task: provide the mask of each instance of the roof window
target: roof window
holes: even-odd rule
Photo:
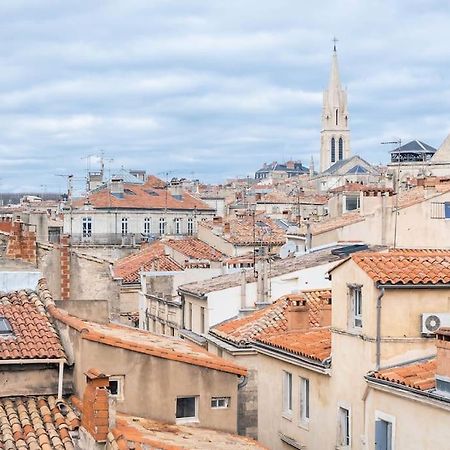
[[[13,334],[13,331],[10,322],[4,317],[0,317],[0,336],[5,336]]]

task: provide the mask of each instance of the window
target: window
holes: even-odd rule
[[[342,160],[343,158],[343,153],[344,149],[342,136],[341,138],[340,136],[338,143],[338,154],[339,160]]]
[[[118,400],[123,400],[123,394],[124,376],[110,376],[109,379],[109,384],[108,389],[110,393],[110,395]]]
[[[144,219],[144,235],[149,235],[151,232],[151,219],[147,217],[145,218]]]
[[[230,401],[230,397],[212,397],[211,400],[211,408],[216,409],[224,409],[229,407]]]
[[[188,324],[189,330],[192,330],[193,318],[193,312],[192,303],[188,303]]]
[[[349,195],[345,196],[345,211],[343,212],[356,210],[360,208],[360,199],[359,195],[355,196],[352,195],[348,196]]]
[[[82,236],[85,237],[90,237],[92,234],[92,218],[90,217],[84,217],[82,220]]]
[[[450,202],[445,202],[444,205],[444,211],[445,217],[446,219],[450,219]]]
[[[200,308],[201,318],[200,316],[201,332],[202,334],[205,333],[205,308],[203,307]]]
[[[166,223],[164,218],[160,218],[159,223],[159,234],[164,236],[166,228]]]
[[[354,286],[350,288],[353,316],[352,325],[355,328],[362,328],[362,295],[361,286]]]
[[[175,234],[180,234],[181,232],[181,220],[180,218],[176,218],[174,219],[175,227]]]
[[[121,231],[122,235],[127,235],[128,233],[128,218],[122,218],[121,221]]]
[[[198,421],[198,396],[190,396],[188,397],[181,397],[177,398],[176,403],[176,416],[177,422],[181,422]]]
[[[193,233],[193,220],[192,218],[188,218],[187,225],[187,231],[188,235],[192,235]]]
[[[13,333],[13,331],[9,321],[4,317],[0,317],[0,335],[9,335]]]
[[[335,139],[334,136],[331,140],[331,161],[333,164],[336,160],[336,150]]]
[[[284,371],[283,374],[283,413],[289,415],[293,414],[292,413],[292,374]]]
[[[338,124],[338,113],[339,115],[338,110],[337,108],[335,111],[335,123],[337,127]]]
[[[338,446],[343,447],[350,446],[351,439],[350,432],[350,410],[342,407],[339,407],[338,414],[338,443],[337,441]]]
[[[309,420],[309,379],[304,378],[300,376],[300,423],[307,424]]]
[[[393,426],[392,422],[385,420],[381,419],[377,419],[375,423],[375,450],[392,450],[393,446],[393,431],[392,433]]]

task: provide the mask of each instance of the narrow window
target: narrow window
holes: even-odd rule
[[[340,407],[338,413],[338,440],[337,444],[340,446],[349,446],[351,441],[350,434],[350,413],[348,409]]]
[[[193,312],[192,303],[188,303],[188,322],[189,330],[192,330],[193,320]]]
[[[198,396],[190,396],[188,397],[181,397],[177,398],[176,403],[176,416],[177,422],[187,422],[194,421],[198,420]]]
[[[109,382],[108,389],[112,397],[117,399],[118,400],[123,400],[124,396],[123,394],[124,392],[124,376],[110,376],[109,378]]]
[[[392,450],[392,423],[388,421],[380,419],[377,419],[375,423],[375,450]]]
[[[127,235],[128,233],[128,218],[122,218],[121,221],[121,231],[122,235]]]
[[[92,233],[92,218],[90,217],[84,217],[82,220],[82,236],[85,237],[91,237]]]
[[[187,231],[188,235],[193,235],[193,220],[192,218],[188,218],[187,227]]]
[[[336,152],[335,139],[333,136],[331,139],[331,161],[333,164],[336,160]]]
[[[151,219],[147,217],[145,218],[144,219],[144,235],[150,235],[151,233]]]
[[[224,409],[229,407],[230,403],[230,397],[212,397],[211,400],[211,408],[216,409]]]
[[[335,112],[335,123],[337,127],[338,124],[338,109],[336,109]]]
[[[174,219],[175,225],[175,234],[180,234],[181,232],[181,220],[180,218],[176,218]]]
[[[344,145],[342,137],[340,137],[338,143],[338,152],[339,160],[342,160],[343,158],[344,149]]]
[[[362,328],[363,323],[362,318],[362,293],[361,286],[353,286],[350,290],[353,314],[353,328]]]
[[[204,334],[205,332],[205,308],[203,307],[200,308],[201,315],[200,319],[201,329],[201,333]]]
[[[289,415],[293,414],[292,413],[292,374],[288,372],[284,371],[283,374],[283,413]]]
[[[165,234],[166,226],[165,218],[160,218],[159,223],[159,233],[160,235],[164,235]]]
[[[310,407],[309,398],[309,379],[304,378],[300,376],[300,423],[307,424],[309,420],[309,411]]]

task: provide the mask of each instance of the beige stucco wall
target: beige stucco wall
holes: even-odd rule
[[[193,365],[151,356],[81,339],[78,332],[71,330],[70,335],[74,348],[75,361],[74,372],[74,380],[76,395],[81,396],[86,385],[84,373],[90,368],[96,368],[110,375],[124,375],[124,401],[117,401],[117,409],[128,414],[149,418],[170,423],[175,423],[176,400],[177,396],[199,396],[199,426],[236,433],[237,425],[237,394],[238,376]],[[224,396],[231,397],[230,407],[226,409],[211,409],[210,404],[211,396]]]

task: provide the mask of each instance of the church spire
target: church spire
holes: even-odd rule
[[[329,80],[328,89],[324,91],[323,100],[322,120],[321,143],[321,151],[320,166],[321,172],[325,170],[337,161],[350,157],[350,132],[348,124],[347,93],[342,87],[340,79],[336,45],[337,39],[333,38],[333,47],[330,76]]]

